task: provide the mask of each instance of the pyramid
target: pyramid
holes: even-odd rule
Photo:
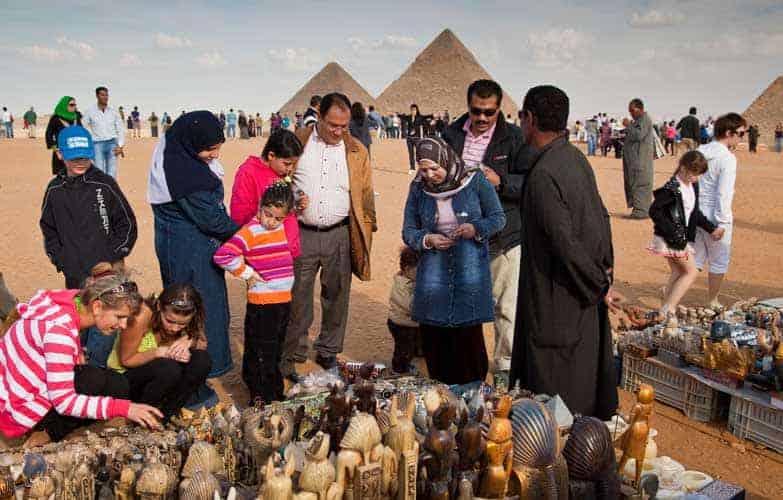
[[[365,106],[374,105],[375,100],[351,75],[336,62],[330,62],[314,76],[287,102],[280,109],[281,116],[288,116],[293,118],[296,112],[303,113],[309,106],[310,100],[313,95],[323,96],[329,93],[336,92],[345,94],[352,103],[356,101],[362,102]]]
[[[468,86],[477,79],[493,79],[450,29],[446,29],[437,36],[416,58],[400,77],[388,86],[377,99],[379,109],[384,113],[393,112],[408,113],[411,104],[416,102],[422,114],[438,114],[447,109],[451,117],[455,118],[467,111],[466,94]],[[516,115],[518,108],[515,102],[504,92],[501,106],[504,114]]]
[[[749,125],[759,125],[760,133],[759,143],[770,145],[774,144],[774,133],[775,127],[778,123],[783,122],[783,76],[779,76],[762,94],[753,101],[743,115]]]

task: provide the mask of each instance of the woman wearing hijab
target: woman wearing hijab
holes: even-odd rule
[[[488,244],[489,238],[505,226],[505,216],[495,190],[478,169],[468,169],[460,157],[441,138],[424,138],[417,142],[414,150],[417,160],[418,174],[410,186],[404,214],[403,237],[406,244],[420,253],[412,310],[412,319],[420,324],[423,348],[429,374],[433,378],[447,384],[462,384],[485,379],[489,367],[481,324],[494,321]]]
[[[228,336],[229,312],[224,270],[213,264],[212,257],[215,251],[240,228],[228,216],[224,203],[223,168],[218,159],[220,149],[225,139],[219,120],[209,111],[195,111],[180,116],[158,143],[153,154],[148,189],[148,200],[152,206],[155,223],[155,246],[164,288],[175,283],[190,283],[199,291],[204,300],[207,347],[212,363],[211,378],[225,374],[233,367]],[[189,406],[216,401],[214,392],[204,385]]]
[[[65,171],[65,165],[61,159],[59,159],[56,153],[57,147],[57,139],[60,132],[64,128],[75,124],[82,125],[81,120],[81,114],[76,107],[76,102],[74,98],[69,96],[65,96],[60,99],[53,114],[50,119],[46,129],[45,138],[47,148],[52,150],[52,174],[57,175]]]

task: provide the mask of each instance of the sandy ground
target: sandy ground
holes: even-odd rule
[[[721,298],[724,303],[752,296],[783,296],[783,288],[779,281],[783,264],[778,251],[783,245],[783,205],[778,198],[783,185],[783,157],[766,152],[754,156],[740,151],[735,214],[734,257]],[[50,177],[50,154],[39,140],[0,141],[0,267],[11,290],[20,298],[28,298],[36,289],[62,286],[63,281],[44,255],[38,220],[43,192]],[[354,281],[344,355],[352,359],[390,361],[392,342],[385,325],[388,292],[392,276],[396,271],[403,208],[408,184],[406,147],[402,141],[384,141],[373,146],[375,190],[379,193],[376,201],[380,230],[375,236],[372,259],[373,280],[366,283]],[[659,455],[670,455],[686,466],[745,486],[753,498],[781,498],[780,479],[783,475],[783,457],[746,442],[739,443],[725,431],[725,425],[701,425],[687,419],[679,411],[658,404],[652,422],[659,431]],[[650,256],[644,249],[652,235],[651,222],[626,220],[621,162],[613,158],[596,158],[592,160],[605,204],[611,213],[616,261],[617,289],[628,302],[650,307],[660,306],[657,291],[667,277],[667,267],[661,259]],[[120,160],[120,184],[135,210],[139,224],[139,240],[128,262],[145,294],[159,289],[160,281],[153,243],[153,224],[151,211],[145,200],[148,165],[154,143],[151,139],[128,140],[125,158]],[[231,331],[234,360],[241,360],[244,296],[242,284],[231,277],[228,281],[231,304]],[[261,152],[261,139],[234,141],[224,146],[221,159],[226,168],[225,184],[229,193],[235,170],[247,155]],[[230,393],[240,401],[246,398],[237,369],[216,383],[221,393]],[[668,158],[656,161],[656,186],[662,184],[674,169],[674,161]],[[701,277],[685,301],[694,304],[704,300],[706,281]],[[622,392],[623,409],[627,412],[632,397]],[[311,333],[317,334],[318,318]]]

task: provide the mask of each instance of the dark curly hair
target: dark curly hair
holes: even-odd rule
[[[259,203],[259,208],[267,206],[272,207],[284,208],[287,211],[293,210],[294,200],[293,191],[290,184],[284,181],[277,181],[266,189]]]
[[[407,246],[402,246],[400,251],[399,266],[401,271],[412,268],[418,265],[419,259],[419,254],[413,249]]]

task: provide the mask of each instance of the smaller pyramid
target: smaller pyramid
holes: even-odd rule
[[[343,68],[336,62],[330,62],[316,74],[287,102],[280,109],[280,115],[293,117],[296,112],[304,113],[309,106],[310,100],[313,95],[323,96],[329,93],[338,92],[346,95],[352,103],[358,101],[367,106],[375,104],[375,99]]]
[[[477,79],[493,79],[469,50],[450,29],[445,29],[422,51],[400,77],[388,86],[377,99],[380,110],[385,113],[392,112],[408,113],[411,103],[416,103],[422,114],[438,114],[448,110],[451,117],[458,117],[467,110],[466,95],[469,85]],[[504,115],[511,114],[514,118],[518,110],[517,104],[504,92],[501,107]]]
[[[783,121],[783,76],[779,76],[776,80],[771,83],[751,104],[743,114],[749,126],[758,124],[761,135],[758,142],[769,145],[774,144],[774,131],[777,124]]]

